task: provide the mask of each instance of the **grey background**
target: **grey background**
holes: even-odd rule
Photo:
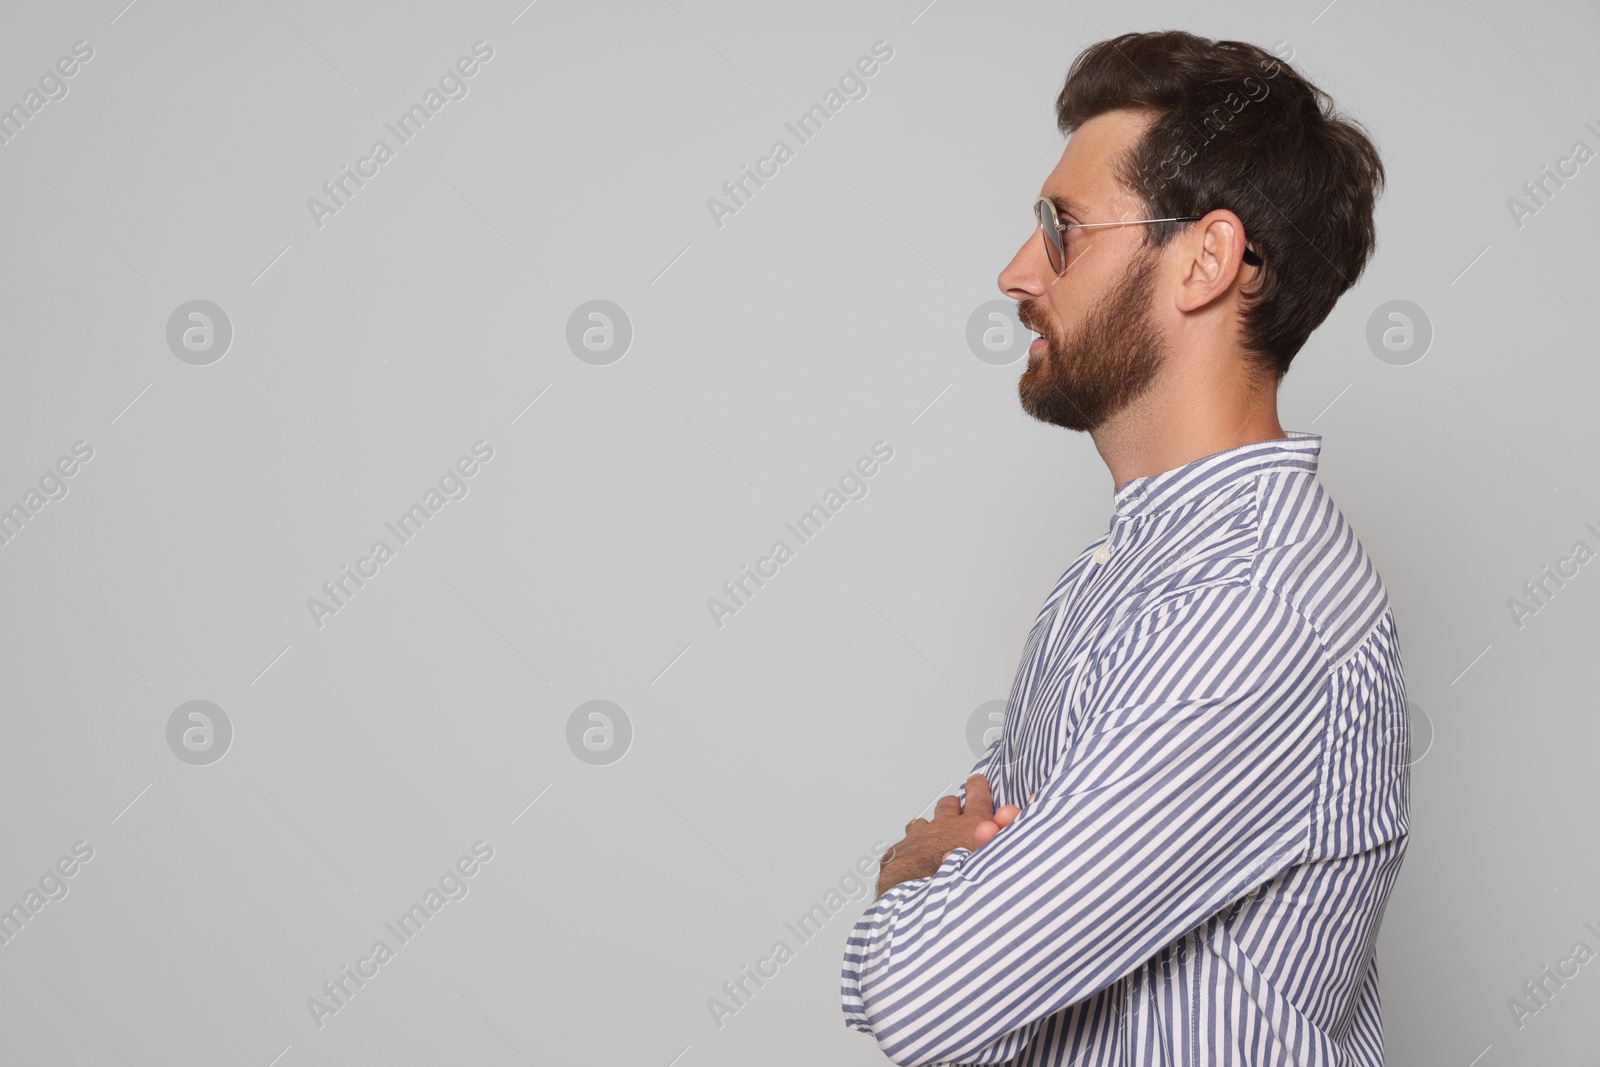
[[[1088,440],[1024,417],[1009,367],[974,357],[965,326],[1032,225],[1030,203],[1062,147],[1050,107],[1072,56],[1103,35],[1167,26],[1294,49],[1292,61],[1369,127],[1389,167],[1376,260],[1298,357],[1279,397],[1284,426],[1323,434],[1322,477],[1384,574],[1402,636],[1408,689],[1435,736],[1413,773],[1413,840],[1379,945],[1389,1063],[1593,1064],[1600,965],[1588,965],[1519,1031],[1506,1002],[1600,923],[1600,873],[1594,834],[1600,563],[1590,563],[1519,630],[1507,602],[1600,522],[1593,292],[1600,163],[1591,162],[1519,229],[1505,202],[1600,124],[1600,14],[1580,2],[1399,4],[821,3],[775,7],[699,1],[404,4],[5,3],[0,103],[16,101],[78,39],[95,55],[0,154],[5,387],[0,397],[0,504],[10,506],[78,439],[95,455],[1,553],[0,903],[10,906],[78,839],[95,855],[0,953],[0,1060],[26,1064],[881,1063],[871,1040],[841,1025],[837,968],[859,897],[802,946],[784,928],[969,769],[968,716],[1008,690],[1025,634],[1058,573],[1111,516],[1110,478]],[[881,438],[896,451],[853,502],[719,630],[705,604]],[[480,838],[496,850],[454,901],[319,1030],[305,1005]],[[495,56],[336,216],[315,227],[305,204],[479,39]],[[305,605],[479,439],[495,458],[335,616],[316,628]],[[705,205],[880,39],[895,52],[853,100],[720,230]],[[634,336],[624,359],[596,367],[566,348],[567,317],[596,298],[625,308]],[[168,315],[195,298],[217,303],[234,327],[224,359],[194,367],[166,347]],[[224,759],[194,767],[167,748],[168,716],[195,698],[223,707],[234,731]],[[1368,349],[1368,316],[1390,299],[1424,308],[1435,334],[1425,358],[1397,367]],[[624,709],[633,732],[625,758],[593,766],[567,747],[569,715],[597,698]],[[782,938],[796,956],[720,1029],[706,1002]]]

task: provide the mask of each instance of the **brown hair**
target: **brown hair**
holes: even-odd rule
[[[1248,246],[1262,258],[1259,284],[1243,299],[1243,341],[1257,381],[1281,381],[1297,351],[1360,275],[1375,246],[1374,203],[1385,179],[1379,154],[1359,124],[1337,113],[1331,98],[1271,53],[1245,42],[1211,40],[1180,31],[1126,34],[1091,45],[1074,59],[1056,103],[1058,128],[1069,135],[1091,118],[1119,107],[1151,112],[1154,117],[1141,139],[1117,165],[1117,178],[1143,200],[1151,218],[1199,215],[1224,207],[1242,221]],[[1146,227],[1145,246],[1163,248],[1187,223],[1165,223]]]

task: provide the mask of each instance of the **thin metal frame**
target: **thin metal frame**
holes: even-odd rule
[[[1049,197],[1041,197],[1035,204],[1034,212],[1039,224],[1041,240],[1045,242],[1048,260],[1050,248],[1053,244],[1063,265],[1056,273],[1058,277],[1065,272],[1067,266],[1064,236],[1073,228],[1091,228],[1176,221],[1197,221],[1205,216],[1183,216],[1167,218],[1084,224],[1070,220],[1062,221]],[[1243,255],[1244,262],[1258,266],[1262,264],[1261,257],[1247,246]],[[1044,209],[1048,209],[1055,234],[1054,241],[1044,223]]]

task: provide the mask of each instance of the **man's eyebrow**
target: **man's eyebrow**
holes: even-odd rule
[[[1058,214],[1066,215],[1081,221],[1083,214],[1082,208],[1069,197],[1062,195],[1051,195],[1047,197],[1057,209]]]

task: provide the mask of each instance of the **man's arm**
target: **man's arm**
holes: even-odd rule
[[[1322,644],[1308,620],[1270,592],[1240,585],[1203,588],[1149,609],[1086,669],[1088,711],[1050,779],[1009,827],[977,851],[956,847],[930,876],[892,886],[854,926],[845,953],[843,1004],[847,1025],[873,1033],[881,1050],[897,1065],[999,1063],[1023,1050],[1046,1018],[1104,989],[1225,906],[1289,868],[1305,854],[1319,779],[1331,674]]]
[[[961,796],[949,795],[940,798],[935,807],[934,819],[916,818],[906,825],[906,836],[881,857],[877,893],[880,897],[891,888],[904,882],[930,877],[954,849],[962,848],[973,852],[991,840],[1020,814],[1020,807],[1012,805],[994,809],[989,784],[981,774],[974,774],[965,783]]]
[[[905,882],[932,876],[955,848],[976,851],[1010,825],[1021,812],[1020,805],[1004,805],[994,809],[989,782],[980,774],[974,774],[965,783],[960,798],[953,795],[942,797],[936,806],[934,820],[916,819],[906,825],[907,834],[881,857],[877,893],[880,897],[891,888]]]

